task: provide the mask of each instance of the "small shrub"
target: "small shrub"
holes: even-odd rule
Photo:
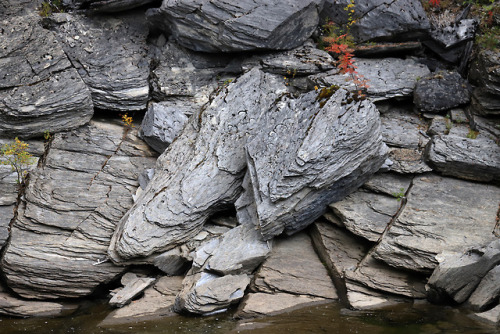
[[[46,0],[44,1],[43,1],[39,10],[39,15],[43,17],[47,17],[51,15],[53,13],[60,13],[64,12],[63,6],[62,4],[62,0]]]
[[[33,164],[35,160],[32,156],[28,151],[29,144],[26,143],[20,140],[16,137],[13,143],[1,145],[0,154],[4,159],[0,160],[0,164],[5,165],[10,165],[13,171],[17,172],[17,183],[21,186],[25,185],[26,178],[28,173],[27,170],[29,166]]]
[[[394,192],[392,195],[396,198],[398,202],[402,200],[405,196],[405,189],[401,187],[399,192]]]
[[[479,131],[475,131],[471,129],[469,129],[469,131],[466,137],[470,139],[476,139],[479,133]]]

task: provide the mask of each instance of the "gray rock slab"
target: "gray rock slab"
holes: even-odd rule
[[[243,298],[244,293],[250,282],[250,278],[247,274],[237,275],[232,275],[220,276],[204,272],[185,277],[183,284],[183,289],[177,296],[174,308],[176,312],[186,312],[196,314],[210,314],[216,312],[223,312],[232,304],[236,303]]]
[[[186,124],[188,119],[188,115],[192,114],[192,107],[182,105],[167,103],[151,103],[148,109],[141,124],[140,133],[141,136],[153,149],[161,154],[180,133]]]
[[[474,247],[468,248],[463,252],[443,252],[436,257],[439,263],[429,279],[426,289],[428,290],[428,300],[436,302],[440,302],[451,299],[457,303],[461,303],[467,300],[486,274],[493,268],[500,263],[500,240],[496,240],[483,247]]]
[[[350,308],[357,310],[369,310],[376,309],[399,304],[406,302],[410,302],[410,299],[402,297],[393,296],[382,293],[358,284],[348,283],[346,284],[347,292],[347,300],[349,304]]]
[[[26,190],[25,197],[18,209],[18,215],[12,226],[11,237],[2,259],[2,267],[9,287],[23,297],[42,299],[79,297],[91,294],[98,285],[109,282],[125,270],[106,261],[106,252],[117,222],[132,205],[132,195],[138,186],[137,176],[142,170],[152,167],[155,161],[155,154],[138,138],[136,129],[128,130],[118,122],[94,120],[91,124],[76,130],[55,135],[42,167],[31,172],[29,185]]]
[[[41,137],[45,131],[56,132],[73,129],[83,125],[89,121],[93,114],[93,106],[90,96],[90,92],[82,79],[72,65],[53,33],[41,27],[38,15],[26,15],[3,20],[0,24],[4,29],[0,43],[0,61],[2,65],[0,69],[0,136],[9,137],[21,136],[25,138],[34,137]]]
[[[390,166],[389,170],[396,173],[405,174],[420,174],[433,171],[431,167],[425,163],[423,155],[424,151],[422,149],[400,148],[394,147],[389,148],[389,159],[394,163]]]
[[[50,317],[68,315],[75,311],[78,307],[77,305],[73,304],[42,301],[32,301],[20,299],[10,295],[10,294],[4,292],[0,292],[0,314],[7,316],[16,317]]]
[[[480,313],[475,313],[474,317],[489,323],[495,324],[499,324],[500,322],[500,305],[499,305],[494,308],[488,311],[487,311]]]
[[[386,58],[381,59],[359,58],[354,58],[354,63],[357,67],[357,71],[360,77],[367,80],[368,87],[366,91],[367,96],[374,101],[379,101],[399,97],[411,96],[418,79],[424,77],[430,73],[429,69],[424,65],[412,59]],[[352,90],[356,88],[350,75],[338,73],[338,69],[313,76],[309,79],[315,84],[327,86],[336,85]]]
[[[129,112],[135,110],[145,110],[149,95],[149,61],[147,54],[146,39],[148,32],[143,13],[133,13],[117,17],[103,16],[96,16],[88,17],[63,13],[50,15],[51,27],[62,45],[65,52],[90,90],[94,106],[99,109]]]
[[[439,43],[446,49],[453,47],[468,41],[474,39],[476,31],[478,27],[478,23],[476,19],[465,19],[453,22],[452,25],[448,25],[440,27],[434,25],[430,31],[430,35],[432,39]]]
[[[437,116],[432,119],[432,120],[430,125],[427,131],[427,134],[431,136],[441,135],[448,134],[450,130],[453,126],[453,122],[449,119],[441,116]]]
[[[500,296],[500,284],[498,284],[500,281],[500,265],[497,265],[492,269],[484,276],[479,284],[470,296],[466,304],[471,308],[476,311],[484,311],[496,301],[497,301]]]
[[[498,208],[498,201],[493,199],[500,198],[500,189],[495,186],[468,182],[451,178],[442,177],[432,174],[417,176],[413,181],[413,185],[407,197],[407,203],[400,215],[395,221],[374,252],[375,258],[380,259],[392,266],[399,268],[426,273],[430,273],[438,264],[435,256],[444,251],[460,250],[466,247],[486,243],[494,238],[492,233]]]
[[[359,42],[371,40],[385,40],[394,41],[413,39],[426,33],[430,28],[430,24],[426,14],[420,2],[404,0],[357,0],[354,8],[355,12],[354,17],[356,22],[351,28],[351,32]],[[320,17],[327,18],[339,24],[344,24],[348,22],[347,12],[344,8],[351,2],[347,0],[336,1],[332,0],[327,0]]]
[[[158,279],[155,284],[144,291],[143,297],[121,308],[115,310],[108,314],[104,320],[99,323],[98,327],[108,327],[125,324],[134,324],[140,321],[146,321],[160,319],[169,316],[174,316],[173,307],[176,296],[180,291],[182,287],[182,277],[178,276],[168,277],[165,276]]]
[[[496,142],[485,136],[479,136],[474,139],[463,136],[450,135],[434,136],[426,148],[425,155],[426,162],[434,169],[445,175],[453,176],[458,178],[475,181],[485,182],[496,181],[500,180],[500,147]]]
[[[277,315],[300,308],[313,306],[330,302],[329,299],[305,295],[298,295],[280,292],[280,293],[271,294],[265,293],[250,293],[242,302],[235,316],[237,318],[243,319]]]
[[[414,176],[402,175],[394,173],[376,173],[363,185],[363,189],[364,188],[373,192],[393,196],[395,192],[406,191],[410,185]]]
[[[440,71],[421,78],[416,84],[413,99],[415,106],[420,110],[426,112],[438,112],[450,109],[470,102],[471,94],[469,85],[467,81],[461,77],[459,73],[448,71]]]
[[[394,196],[390,196],[363,191],[358,190],[344,199],[329,206],[342,224],[351,232],[368,240],[374,242],[378,241],[395,214],[396,214],[401,205],[401,201]],[[406,189],[401,190],[396,188],[392,193],[405,193]]]
[[[272,253],[259,269],[255,276],[252,286],[252,290],[272,294],[286,293],[294,295],[325,298],[333,300],[338,298],[335,287],[325,267],[321,262],[315,252],[309,236],[302,232],[288,238],[277,240],[274,245]],[[263,296],[266,300],[272,297]],[[244,307],[242,312],[246,312]],[[253,299],[256,297],[248,297]]]
[[[381,114],[382,132],[383,139],[386,144],[393,147],[420,149],[424,148],[428,141],[428,138],[420,132],[424,133],[428,126],[426,122],[417,114],[413,112],[413,106],[409,105],[403,107],[391,107],[388,111]]]
[[[156,278],[142,277],[135,277],[135,278],[126,283],[122,289],[121,289],[110,299],[109,304],[112,306],[120,308],[128,304],[136,297],[156,281]]]
[[[469,79],[478,87],[473,91],[472,108],[475,113],[485,115],[500,115],[500,100],[499,96],[500,92],[500,74],[498,70],[498,67],[500,63],[500,57],[497,52],[485,49],[480,51],[471,64]]]
[[[186,125],[182,134],[169,147],[159,159],[154,177],[139,200],[122,220],[111,243],[109,254],[116,261],[147,256],[176,247],[198,233],[208,218],[220,209],[221,205],[234,202],[241,192],[241,183],[246,166],[244,146],[247,134],[260,124],[248,120],[257,120],[262,112],[267,112],[286,91],[286,87],[281,79],[254,69],[231,84],[202,112],[195,113]],[[135,228],[140,225],[140,229]]]
[[[179,44],[196,51],[211,52],[230,52],[263,49],[285,50],[299,46],[309,38],[315,30],[319,21],[319,13],[324,5],[322,0],[299,1],[295,0],[277,1],[278,0],[268,1],[261,0],[253,1],[241,1],[236,4],[228,0],[214,2],[206,0],[188,0],[178,1],[168,0],[163,2],[161,7],[157,9],[152,9],[147,12],[149,21],[158,28],[172,35]]]

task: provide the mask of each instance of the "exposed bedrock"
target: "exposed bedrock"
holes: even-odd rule
[[[328,203],[339,200],[363,184],[385,161],[387,149],[381,138],[380,121],[376,107],[367,100],[355,100],[345,89],[331,90],[329,94],[312,91],[296,99],[289,96],[282,78],[253,69],[223,90],[205,110],[192,116],[181,135],[159,158],[155,175],[142,196],[121,221],[110,245],[109,253],[112,259],[117,262],[149,255],[176,247],[198,233],[209,216],[225,205],[233,203],[242,195],[237,204],[240,223],[248,221],[259,228],[265,240],[285,232],[291,234],[304,228],[324,212]],[[242,192],[242,180],[246,170],[246,191]]]
[[[206,0],[164,0],[161,7],[148,10],[147,15],[151,25],[172,35],[179,44],[196,51],[211,52],[226,52],[245,51],[263,49],[282,50],[291,49],[300,45],[315,32],[319,19],[319,13],[323,6],[324,0],[287,0],[283,1],[273,0],[245,0],[236,2],[227,0],[210,1]]]
[[[42,166],[32,171],[24,199],[18,209],[18,214],[11,229],[11,237],[2,259],[2,269],[9,287],[24,298],[47,299],[87,296],[99,285],[110,281],[126,269],[105,261],[107,248],[117,222],[132,205],[132,195],[138,186],[137,175],[154,164],[155,155],[137,136],[136,131],[108,122],[95,121],[79,129],[55,135]]]

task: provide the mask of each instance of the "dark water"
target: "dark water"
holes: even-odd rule
[[[243,321],[233,320],[231,314],[226,314],[208,317],[169,317],[158,320],[104,328],[98,326],[110,310],[106,306],[98,305],[87,307],[68,317],[43,319],[22,319],[0,318],[0,334],[29,333],[43,334],[48,333],[79,333],[92,334],[96,333],[117,334],[133,333],[150,334],[196,333],[213,334],[225,333],[266,334],[303,333],[321,333],[418,334],[460,333],[471,334],[485,334],[500,333],[500,328],[474,320],[464,311],[445,307],[434,306],[426,304],[418,305],[404,305],[377,311],[352,311],[344,309],[338,304],[330,304],[293,311],[279,316]]]

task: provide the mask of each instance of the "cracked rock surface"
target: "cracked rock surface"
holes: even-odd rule
[[[99,109],[121,111],[145,110],[149,95],[149,60],[147,56],[146,38],[149,33],[145,23],[144,14],[138,13],[123,15],[119,17],[101,16],[89,17],[60,13],[50,16],[50,26],[63,46],[64,50],[81,77],[90,90],[94,106]]]
[[[93,114],[93,106],[89,90],[80,76],[74,68],[53,33],[41,27],[38,17],[34,14],[3,19],[0,15],[0,24],[2,28],[0,32],[0,61],[2,65],[0,69],[0,136],[42,137],[44,131],[56,132],[73,129],[83,125],[89,121]]]
[[[192,50],[206,52],[232,52],[264,49],[281,50],[291,49],[300,45],[312,35],[319,21],[319,14],[323,5],[324,0],[309,0],[305,1],[293,0],[278,1],[246,0],[237,2],[226,0],[213,1],[205,0],[164,0],[160,9],[151,9],[147,12],[148,20],[155,26],[172,35],[178,43]]]
[[[12,226],[11,237],[2,259],[3,272],[10,288],[23,297],[34,299],[46,299],[88,296],[100,284],[108,282],[126,269],[107,262],[97,264],[106,259],[106,251],[117,222],[132,205],[132,195],[138,186],[137,175],[154,164],[155,156],[142,141],[138,140],[136,130],[127,131],[121,124],[97,121],[79,129],[55,135],[42,167],[32,171],[24,199],[18,209],[18,215]]]

